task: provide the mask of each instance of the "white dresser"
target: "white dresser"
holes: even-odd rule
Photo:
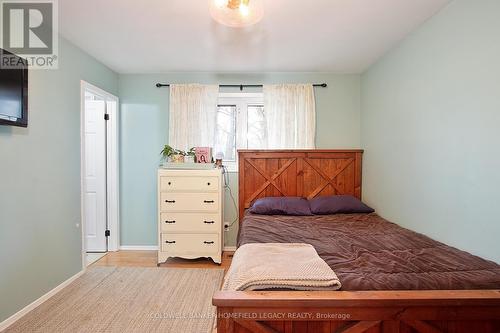
[[[223,243],[223,189],[222,185],[223,179],[221,169],[199,170],[181,170],[159,169],[158,174],[158,205],[159,215],[158,233],[159,237],[158,264],[164,262],[170,257],[178,257],[190,259],[202,257],[211,257],[215,263],[221,264]]]

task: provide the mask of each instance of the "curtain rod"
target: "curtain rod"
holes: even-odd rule
[[[251,88],[256,88],[263,87],[263,85],[261,84],[256,85],[248,84],[241,84],[239,85],[218,85],[221,87],[229,87],[240,88],[240,91],[244,90],[242,89],[244,88],[253,87]],[[158,88],[165,87],[169,87],[170,85],[171,84],[167,84],[157,83],[156,86]],[[328,84],[324,83],[320,83],[322,84],[313,84],[314,87],[321,87],[326,88]]]

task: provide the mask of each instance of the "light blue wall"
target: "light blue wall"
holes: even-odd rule
[[[362,76],[362,145],[365,149],[364,164],[364,200],[376,208],[381,215],[397,223],[478,255],[500,262],[500,218],[498,212],[500,195],[500,0],[455,0],[392,51]]]
[[[177,83],[197,83],[236,84],[245,83],[249,84],[298,82],[305,83],[328,83],[328,88],[316,88],[317,116],[317,136],[316,141],[318,148],[358,148],[360,144],[360,75],[339,75],[324,73],[272,73],[238,74],[194,73],[172,73],[168,74],[134,75],[120,75],[121,125],[121,164],[120,175],[121,209],[121,245],[157,245],[156,181],[156,171],[159,161],[159,152],[168,139],[168,122],[169,92],[168,88],[155,88],[156,82]],[[231,221],[237,216],[228,195],[226,195],[225,208],[225,221]],[[235,245],[237,223],[226,236],[226,245]],[[237,201],[237,174],[231,174],[230,183]]]
[[[0,322],[41,296],[81,270],[81,229],[76,225],[80,223],[80,79],[85,80],[118,95],[118,76],[110,70],[65,40],[61,38],[59,57],[60,68],[56,70],[33,70],[29,72],[29,125],[28,129],[0,126]]]

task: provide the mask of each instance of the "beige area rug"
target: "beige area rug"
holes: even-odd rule
[[[63,332],[156,332],[197,333],[212,332],[215,316],[215,309],[211,304],[212,295],[220,287],[224,272],[222,269],[140,268],[117,267],[94,267],[88,269],[86,273],[58,293],[5,330],[4,332],[48,332],[52,333]]]

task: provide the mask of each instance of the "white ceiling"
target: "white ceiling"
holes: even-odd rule
[[[120,73],[143,73],[185,71],[257,72],[272,71],[318,71],[360,74],[405,36],[447,4],[451,0],[264,0],[265,11],[263,20],[254,26],[242,29],[227,28],[213,21],[209,15],[208,0],[59,0],[60,31],[63,36],[114,70]]]

